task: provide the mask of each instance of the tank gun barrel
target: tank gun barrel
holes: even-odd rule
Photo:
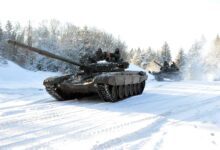
[[[154,60],[154,63],[161,67],[163,67],[161,64]]]
[[[87,64],[88,65],[78,63],[66,58],[51,53],[44,50],[43,50],[33,47],[27,45],[16,41],[10,40],[8,40],[8,43],[15,46],[18,46],[27,50],[35,52],[41,55],[45,56],[59,60],[75,65],[79,66],[81,71],[82,69],[85,73],[90,74],[100,72],[106,72],[121,71],[125,69],[126,68],[128,68],[129,64],[130,63],[124,62],[113,62],[105,64],[99,64],[95,63]]]
[[[24,49],[32,51],[45,56],[56,59],[69,63],[75,65],[82,67],[86,68],[84,67],[87,67],[83,65],[78,63],[66,58],[53,54],[44,50],[43,50],[29,46],[25,44],[17,42],[18,41],[8,40],[8,42],[9,44],[18,46],[24,48]]]

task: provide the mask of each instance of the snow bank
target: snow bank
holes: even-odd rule
[[[58,74],[59,73],[45,72],[39,71],[35,72],[27,70],[22,68],[16,64],[10,61],[8,61],[8,64],[2,65],[0,67],[0,88],[8,88],[12,89],[17,88],[28,88],[39,87],[39,88],[43,87],[42,83],[44,79],[50,76],[53,76]]]

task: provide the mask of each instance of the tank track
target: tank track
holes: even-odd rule
[[[121,99],[117,97],[118,98],[113,97],[112,94],[111,89],[110,91],[110,86],[106,84],[101,84],[97,85],[97,90],[98,94],[100,97],[102,99],[107,102],[116,102],[123,99],[133,96],[138,95],[142,93],[144,89],[145,81],[144,84],[140,93],[135,93],[137,94],[130,95],[127,97],[125,97]],[[58,93],[57,88],[56,89],[55,85],[47,83],[44,83],[46,90],[52,97],[59,101],[62,101],[66,99],[62,96],[62,95]]]
[[[115,98],[113,97],[111,92],[110,90],[110,86],[106,84],[101,84],[97,85],[98,91],[97,89],[98,93],[98,96],[99,94],[100,98],[107,102],[116,102],[123,99],[137,95],[141,94],[143,91],[145,86],[145,82],[146,81],[142,82],[141,88],[142,88],[140,92],[135,92],[137,93],[132,95],[128,94],[130,95],[126,97],[124,96],[125,97],[121,99],[119,98]]]
[[[98,87],[98,94],[100,97],[102,99],[107,102],[115,102],[116,101],[112,96],[109,89],[109,85],[103,84],[105,85],[97,85]]]
[[[64,100],[61,95],[59,95],[56,91],[56,87],[54,85],[48,84],[44,84],[45,87],[47,92],[54,98],[57,100],[61,101]]]

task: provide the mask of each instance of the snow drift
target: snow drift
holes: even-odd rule
[[[54,76],[58,74],[60,73],[57,73],[45,72],[39,71],[35,72],[27,70],[22,68],[16,64],[10,61],[9,60],[7,64],[2,64],[0,67],[0,88],[24,88],[39,87],[43,87],[42,83],[44,79],[50,76]]]

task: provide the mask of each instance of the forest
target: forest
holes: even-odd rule
[[[103,50],[112,52],[117,48],[119,48],[123,59],[139,66],[149,71],[158,69],[157,65],[152,62],[156,61],[161,64],[165,61],[170,63],[175,62],[176,64],[184,74],[186,79],[205,79],[210,78],[218,80],[220,76],[220,71],[218,71],[220,67],[220,38],[218,34],[213,38],[212,47],[208,49],[203,46],[207,43],[205,37],[203,37],[199,40],[194,42],[189,50],[181,48],[178,51],[177,56],[172,56],[172,51],[167,42],[164,42],[160,49],[154,49],[150,47],[145,49],[137,48],[128,49],[126,43],[118,38],[116,38],[111,34],[93,27],[79,27],[71,23],[62,23],[57,20],[45,20],[40,22],[38,26],[33,26],[31,22],[29,21],[26,26],[22,26],[18,23],[13,23],[9,21],[4,25],[0,24],[0,62],[5,62],[5,60],[10,60],[26,69],[35,71],[39,70],[46,71],[60,72],[67,73],[72,72],[78,69],[78,67],[56,60],[45,57],[7,44],[7,39],[11,39],[35,47],[45,50],[58,55],[63,56],[78,62],[85,56],[95,52],[98,48],[102,48]]]
[[[176,64],[179,68],[185,79],[198,80],[219,80],[220,78],[220,38],[218,34],[214,39],[211,44],[212,45],[210,48],[206,46],[206,40],[204,36],[202,36],[200,40],[194,42],[189,50],[185,50],[181,47],[178,51],[177,56],[173,57],[174,56],[171,56],[172,49],[171,51],[167,42],[166,41],[160,50],[154,50],[150,47],[146,49],[141,49],[139,48],[135,49],[131,49],[130,54],[128,54],[128,59],[130,62],[142,67],[143,68],[147,70],[149,70],[157,68],[158,70],[158,66],[152,61],[158,61],[161,65],[165,61],[170,62],[168,63],[175,62]]]
[[[7,21],[5,27],[0,26],[0,53],[1,59],[5,59],[10,60],[27,69],[37,71],[35,70],[50,71],[56,72],[59,71],[65,73],[71,72],[77,70],[78,68],[77,66],[71,65],[61,61],[52,59],[26,50],[21,49],[15,46],[7,44],[7,39],[13,40],[44,50],[68,58],[77,62],[86,55],[91,54],[99,48],[103,48],[103,51],[108,51],[113,52],[118,47],[121,51],[122,57],[126,58],[125,57],[126,44],[115,38],[110,34],[103,31],[85,26],[82,28],[78,27],[73,24],[69,23],[62,24],[56,20],[49,20],[51,21],[44,20],[36,27],[32,26],[30,21],[27,26],[23,27],[18,23],[14,25],[11,21]]]

